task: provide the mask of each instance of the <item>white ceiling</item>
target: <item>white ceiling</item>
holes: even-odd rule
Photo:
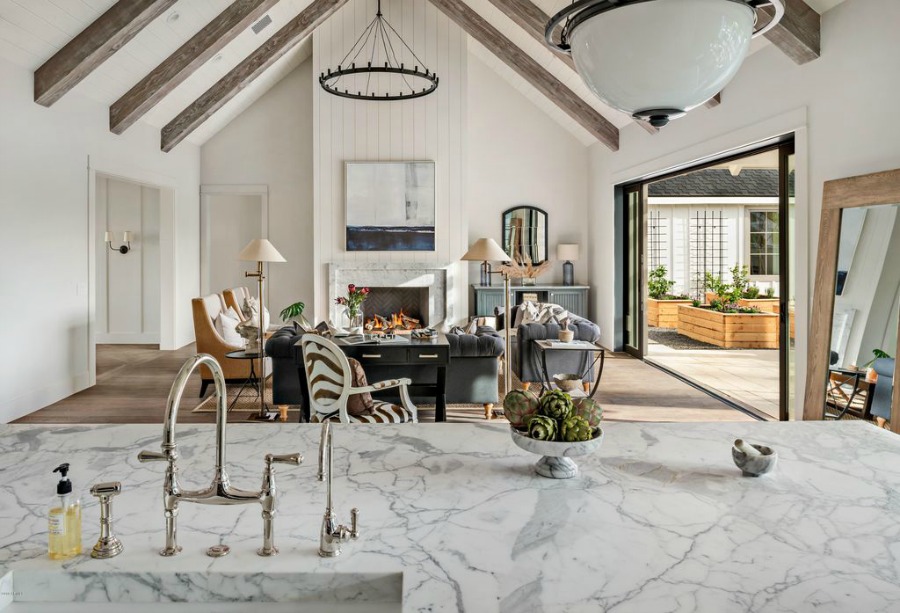
[[[109,106],[230,4],[230,0],[182,0],[146,27],[133,39],[80,83],[74,90]],[[33,71],[111,6],[116,0],[0,0],[0,57]],[[268,12],[273,22],[258,35],[247,29],[144,116],[143,121],[160,129],[307,6],[311,0],[281,0]],[[470,6],[619,128],[631,123],[629,117],[604,105],[589,92],[577,75],[547,48],[516,25],[488,0],[467,0]],[[308,39],[287,54],[188,137],[189,143],[202,144],[308,57],[312,50]],[[504,78],[583,142],[594,142],[593,137],[526,81],[478,44],[469,47]],[[532,0],[549,15],[568,5],[570,0]],[[805,0],[820,13],[829,10],[844,0]],[[766,43],[757,43],[752,50],[757,50]]]

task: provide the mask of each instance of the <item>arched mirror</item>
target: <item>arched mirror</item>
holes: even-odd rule
[[[536,265],[548,259],[548,232],[547,213],[541,209],[533,206],[519,206],[508,209],[503,213],[502,222],[503,250],[516,259],[519,263],[529,260]]]
[[[874,421],[880,425],[888,423],[893,431],[900,432],[900,387],[898,383],[898,330],[900,326],[900,260],[900,170],[829,182],[825,184],[809,349],[809,359],[804,419],[837,419],[854,418]]]

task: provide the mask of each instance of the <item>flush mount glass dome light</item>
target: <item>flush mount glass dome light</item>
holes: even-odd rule
[[[776,25],[784,13],[783,0],[578,0],[552,17],[544,34],[549,45],[559,52],[571,54],[578,72],[587,86],[606,104],[658,127],[713,98],[735,76],[747,54],[751,38],[767,31]]]

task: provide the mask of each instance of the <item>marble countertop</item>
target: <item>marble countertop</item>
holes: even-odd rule
[[[342,557],[324,560],[315,555],[326,493],[315,477],[319,427],[299,424],[230,424],[227,465],[234,487],[259,489],[265,453],[303,452],[306,461],[299,467],[279,467],[277,477],[281,495],[275,530],[280,556],[258,558],[262,527],[259,505],[207,506],[183,503],[179,513],[180,555],[163,559],[162,463],[139,464],[138,450],[159,450],[162,426],[0,426],[0,575],[7,574],[0,603],[12,593],[57,591],[76,601],[143,596],[163,601],[185,599],[191,592],[250,600],[270,598],[266,578],[293,573],[300,584],[361,598],[402,589],[404,611],[553,611],[678,612],[900,610],[900,438],[861,422],[822,423],[604,424],[605,442],[597,454],[576,459],[582,474],[571,480],[550,480],[533,475],[534,456],[516,447],[502,423],[335,426],[335,503],[340,520],[348,523],[350,507],[360,507],[361,538],[345,545]],[[54,496],[56,477],[50,471],[63,460],[71,463],[71,476],[84,502],[84,555],[64,563],[46,557],[47,509]],[[205,487],[213,477],[214,427],[184,424],[176,429],[183,487]],[[125,553],[111,560],[93,560],[87,554],[98,536],[98,505],[87,491],[94,482],[120,480],[125,490],[114,502],[115,530],[125,545]],[[772,446],[780,455],[775,473],[755,479],[741,477],[730,456],[734,437]],[[232,547],[230,556],[214,559],[205,555],[206,547],[222,542]],[[90,587],[73,580],[86,572],[93,577]]]

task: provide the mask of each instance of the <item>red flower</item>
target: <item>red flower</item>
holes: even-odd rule
[[[369,294],[370,290],[370,289],[366,287],[367,288],[362,288],[361,292],[365,295]]]
[[[348,285],[348,290],[351,294],[352,293],[356,290],[356,286],[352,283]]]
[[[340,305],[345,305],[347,301],[346,302],[346,298],[342,297],[338,297],[337,299],[336,297],[336,303]]]

